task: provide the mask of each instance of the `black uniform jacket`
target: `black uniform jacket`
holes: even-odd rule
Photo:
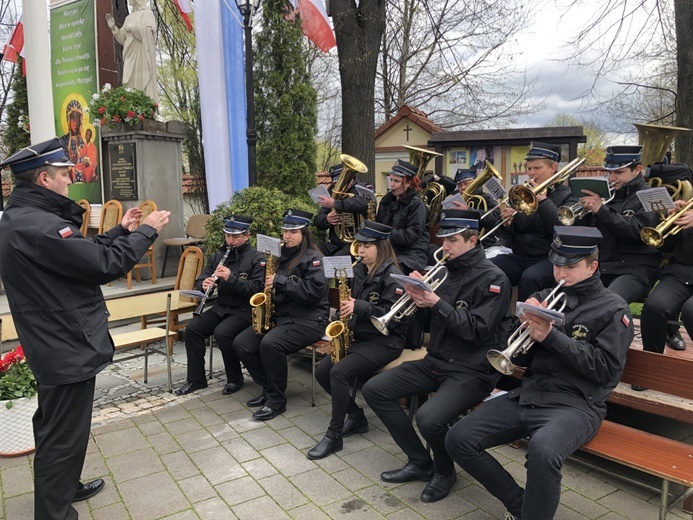
[[[158,236],[154,228],[144,224],[130,234],[119,225],[90,241],[80,234],[83,209],[68,198],[28,182],[18,180],[0,222],[0,270],[19,337],[29,364],[39,384],[60,385],[84,381],[96,375],[112,360],[114,349],[108,330],[108,313],[100,286],[127,274]]]
[[[666,239],[665,243],[661,249],[663,253],[672,252],[667,264],[662,270],[660,278],[672,277],[688,285],[693,285],[693,229],[684,229],[677,234],[672,235]]]
[[[544,341],[531,347],[528,355],[532,357],[522,381],[521,387],[512,391],[510,397],[519,399],[520,404],[544,407],[555,407],[568,406],[582,410],[598,420],[606,416],[606,400],[619,381],[625,365],[627,351],[634,337],[632,319],[626,302],[619,296],[603,287],[598,272],[591,277],[573,286],[563,288],[569,299],[564,311],[566,322],[564,326],[554,326]],[[552,289],[547,289],[534,296],[541,302]]]
[[[434,370],[466,372],[491,385],[495,384],[500,376],[487,360],[486,355],[489,349],[502,349],[506,347],[507,334],[510,323],[508,312],[512,288],[506,275],[490,261],[486,259],[483,247],[478,246],[461,256],[447,263],[448,277],[436,291],[440,299],[431,309],[419,308],[415,315],[421,328],[430,328],[431,335],[425,359]]]
[[[274,280],[274,290],[273,301],[275,305],[275,317],[278,325],[289,323],[299,320],[307,320],[315,323],[317,327],[326,327],[329,313],[328,290],[328,284],[323,272],[321,257],[319,252],[309,249],[304,252],[298,263],[290,272],[286,271],[293,258],[298,255],[301,245],[291,248],[282,248],[282,254],[279,260]]]
[[[414,190],[411,188],[398,199],[390,193],[386,194],[381,201],[378,209],[376,221],[393,227],[390,237],[390,241],[396,254],[398,263],[405,266],[410,270],[422,270],[426,265],[429,242],[429,231],[426,225],[426,207]]]
[[[642,228],[647,226],[652,227],[656,226],[660,219],[656,212],[646,212],[636,194],[638,191],[649,188],[642,176],[638,176],[617,191],[612,201],[607,204],[603,204],[597,213],[588,215],[584,220],[584,225],[596,225],[604,237],[600,243],[599,267],[602,274],[626,274],[659,268],[662,258],[660,251],[643,243],[640,237],[640,232]]]
[[[552,186],[547,191],[547,197],[538,204],[537,211],[528,217],[518,212],[514,217],[509,230],[504,230],[500,236],[511,248],[514,254],[527,258],[544,258],[548,255],[553,238],[554,226],[560,225],[557,215],[558,207],[572,204],[577,201],[572,197],[571,189],[561,184]]]
[[[344,199],[335,199],[335,211],[342,213],[354,213],[363,215],[365,219],[367,212],[368,204],[368,200],[364,197],[358,195],[354,186],[347,192],[355,195],[352,197],[348,197]],[[321,207],[314,219],[314,223],[317,228],[321,230],[329,230],[329,241],[337,246],[335,251],[344,245],[337,235],[333,226],[327,221],[327,215],[333,210]],[[329,189],[330,193],[332,193],[332,188]]]
[[[231,270],[228,280],[218,279],[218,297],[210,310],[221,317],[232,315],[240,315],[251,319],[251,308],[249,302],[252,295],[261,291],[264,285],[265,271],[263,265],[266,257],[260,253],[247,242],[241,246],[230,251],[224,266]],[[202,291],[202,283],[207,277],[212,277],[225,253],[226,247],[222,246],[210,259],[195,283],[197,289]]]

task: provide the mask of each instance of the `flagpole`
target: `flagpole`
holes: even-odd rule
[[[23,3],[23,16],[25,40],[25,50],[27,81],[27,88],[31,143],[33,144],[47,140],[55,136],[55,131],[51,69],[46,2],[42,0],[33,0]]]

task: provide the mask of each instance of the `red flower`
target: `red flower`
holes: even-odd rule
[[[121,120],[120,116],[116,114],[116,115],[113,116],[113,121],[117,123],[120,122],[121,122]]]
[[[121,96],[120,99],[121,101],[125,101],[125,97],[123,96]]]
[[[102,114],[106,112],[106,110],[105,106],[101,106],[103,107],[100,107],[98,111],[100,115],[101,114]]]
[[[135,117],[136,114],[131,110],[129,110],[126,115],[126,117],[131,118]]]
[[[155,110],[156,108],[157,110],[159,106],[158,103],[154,103]]]
[[[143,120],[144,119],[144,115],[142,114],[141,113],[138,117],[139,120]]]

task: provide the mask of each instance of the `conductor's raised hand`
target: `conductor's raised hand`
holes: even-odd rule
[[[142,224],[148,225],[154,228],[158,233],[162,230],[169,221],[169,219],[171,212],[164,210],[159,211],[154,211],[147,216]]]
[[[134,207],[127,210],[121,221],[121,226],[129,231],[133,230],[139,222],[142,215],[142,211],[136,207]]]

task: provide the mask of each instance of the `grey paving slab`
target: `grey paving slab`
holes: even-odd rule
[[[337,500],[345,499],[352,497],[352,493],[324,470],[320,469],[313,470],[293,475],[291,479],[292,484],[295,486],[314,503],[319,506],[323,506]]]
[[[350,498],[346,500],[334,502],[324,507],[324,510],[329,514],[331,518],[337,518],[347,516],[351,520],[381,520],[387,518],[371,507],[366,502],[359,498]]]
[[[156,474],[127,481],[119,484],[119,490],[125,505],[134,520],[149,520],[163,517],[189,508],[188,502],[170,475],[166,471]]]
[[[259,452],[252,447],[243,437],[238,437],[222,443],[222,445],[237,461],[243,463],[248,461],[257,459],[261,456]]]
[[[165,467],[155,452],[152,448],[147,448],[123,454],[112,457],[107,460],[107,464],[110,471],[116,481],[121,483],[130,480],[165,471]]]
[[[276,468],[263,458],[259,458],[247,461],[241,464],[248,474],[256,480],[260,480],[277,474],[278,472]]]
[[[295,519],[299,520],[329,520],[331,517],[315,505],[311,503],[288,511],[291,516]]]
[[[288,519],[290,518],[270,497],[265,496],[234,506],[232,510],[239,520],[256,520],[262,518],[277,520]]]
[[[33,491],[33,474],[25,458],[24,464],[4,469],[2,471],[3,496],[8,497],[29,493]]]
[[[291,476],[315,469],[316,465],[311,461],[306,458],[302,451],[299,450],[287,443],[266,449],[260,452],[263,456],[283,474],[290,477]]]
[[[147,439],[158,455],[163,455],[179,451],[181,447],[177,440],[167,431],[157,433],[147,436]]]
[[[91,512],[93,520],[130,520],[130,516],[123,503],[118,502],[98,509],[93,509]]]
[[[291,510],[303,505],[310,503],[310,499],[298,489],[289,479],[280,474],[276,474],[269,477],[259,480],[259,483],[267,494],[284,510]]]
[[[264,490],[255,480],[248,476],[239,478],[233,481],[215,486],[216,492],[223,498],[225,502],[231,506],[237,505],[266,495]]]
[[[103,456],[108,457],[112,457],[123,453],[127,453],[149,447],[148,441],[140,432],[134,424],[127,428],[115,431],[110,431],[105,433],[95,432],[94,437]]]
[[[187,478],[201,474],[201,470],[197,467],[188,455],[182,451],[164,455],[161,456],[161,460],[173,478],[177,480]]]
[[[177,441],[186,452],[190,453],[220,446],[220,442],[207,431],[203,429],[189,432],[176,436]]]
[[[178,480],[177,483],[190,502],[193,503],[201,502],[211,498],[218,497],[218,493],[204,476],[199,475],[186,479]]]
[[[230,480],[234,480],[247,475],[246,471],[242,467],[222,446],[216,447],[189,454],[196,466],[201,469],[206,477],[213,486]]]
[[[380,513],[387,516],[397,511],[409,509],[407,505],[390,492],[385,490],[381,487],[376,485],[372,485],[369,487],[358,490],[355,494]]]
[[[230,520],[238,518],[221,498],[217,497],[195,504],[194,509],[201,519],[228,519]]]

